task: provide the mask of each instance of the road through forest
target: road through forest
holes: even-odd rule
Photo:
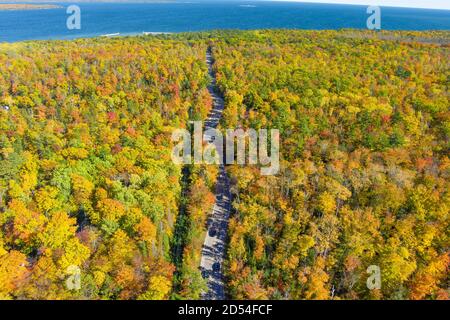
[[[230,217],[231,202],[230,183],[225,171],[224,165],[220,165],[217,179],[216,190],[216,200],[214,206],[207,222],[207,231],[202,249],[201,263],[200,266],[202,272],[202,276],[207,279],[208,291],[202,294],[202,298],[208,300],[221,300],[225,299],[223,268],[223,262],[225,255],[229,215]],[[217,127],[221,118],[224,107],[224,101],[218,90],[213,69],[213,61],[211,47],[207,47],[206,60],[208,67],[208,71],[212,81],[208,88],[213,101],[213,107],[209,114],[205,124],[205,130]]]

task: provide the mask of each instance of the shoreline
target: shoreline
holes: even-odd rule
[[[37,10],[44,10],[55,9],[59,9],[63,8],[63,7],[59,5],[47,4],[33,4],[29,3],[25,4],[16,4],[12,3],[8,4],[1,4],[0,2],[0,11],[16,11]]]
[[[307,31],[337,31],[341,37],[388,41],[396,41],[408,43],[414,43],[431,44],[445,46],[450,45],[450,30],[423,30],[419,31],[411,30],[384,30],[379,33],[369,34],[365,34],[366,29],[353,29],[337,29],[321,30],[299,29],[269,29],[272,30],[290,30]],[[214,32],[222,29],[213,29],[209,30],[172,32],[160,31],[151,31],[133,32],[101,34],[91,34],[72,36],[53,38],[29,39],[16,41],[0,41],[0,44],[10,44],[26,42],[43,41],[72,41],[84,39],[93,39],[97,38],[101,39],[110,38],[108,39],[114,38],[137,37],[173,35],[187,33],[193,33]],[[421,33],[422,37],[410,34],[403,34],[403,37],[395,37],[391,35],[396,32],[404,33],[407,32],[416,33]],[[423,34],[436,32],[446,34],[439,37],[423,37]],[[247,30],[237,29],[227,29],[225,30],[242,31],[253,31],[264,30],[262,29],[251,29]]]
[[[44,41],[72,41],[86,39],[93,39],[97,38],[102,39],[108,38],[110,39],[114,38],[137,37],[141,36],[142,37],[148,36],[171,35],[185,32],[131,32],[129,33],[122,33],[100,34],[90,35],[72,36],[53,38],[43,38],[29,39],[14,41],[0,41],[0,45],[5,44],[10,44],[27,42]],[[204,32],[203,30],[198,32]],[[196,30],[192,32],[197,32]]]

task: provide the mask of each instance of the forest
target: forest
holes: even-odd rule
[[[281,171],[278,176],[262,177],[255,168],[234,166],[228,170],[234,180],[235,213],[230,222],[228,260],[228,283],[231,296],[238,299],[448,299],[448,217],[450,204],[449,183],[449,46],[414,42],[382,41],[372,37],[365,39],[364,32],[351,36],[344,32],[326,31],[256,32],[233,36],[216,43],[215,51],[218,82],[227,102],[223,127],[278,128],[281,133]],[[381,269],[381,289],[369,290],[366,283],[368,277],[367,268],[373,265]],[[403,36],[399,33],[390,35],[394,39]]]
[[[207,220],[215,200],[214,193],[218,170],[217,165],[175,165],[171,159],[173,130],[188,127],[191,120],[204,120],[213,106],[207,87],[211,81],[205,60],[206,48],[212,47],[217,84],[226,102],[220,128],[280,129],[280,172],[274,176],[262,176],[258,166],[229,165],[225,168],[232,181],[233,210],[229,225],[225,270],[227,295],[234,299],[448,299],[450,178],[449,46],[450,32],[384,32],[375,37],[368,31],[345,30],[337,31],[258,30],[254,31],[220,31],[166,35],[54,41],[34,41],[0,45],[0,299],[200,299],[207,286],[199,267]],[[366,284],[370,265],[381,268],[381,289],[369,289]],[[77,290],[67,288],[66,281],[75,266],[80,272],[82,286]]]
[[[173,128],[185,127],[189,117],[202,117],[210,104],[205,90],[208,80],[204,63],[204,44],[167,40],[131,38],[127,39],[86,40],[5,44],[0,47],[0,94],[1,98],[0,133],[0,198],[1,202],[0,225],[0,297],[22,299],[166,299],[171,296],[175,268],[170,251],[181,198],[181,168],[173,164],[170,157],[170,138]],[[64,282],[69,265],[81,268],[82,290],[67,290]],[[199,197],[208,191],[203,181],[196,182],[192,179],[192,193]],[[200,210],[201,203],[190,205],[189,210]]]

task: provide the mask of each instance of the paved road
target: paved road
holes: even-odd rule
[[[230,184],[223,165],[220,165],[219,174],[217,178],[216,193],[216,201],[207,223],[207,233],[203,244],[201,262],[200,267],[204,278],[207,278],[208,292],[203,293],[202,298],[206,300],[221,300],[225,299],[224,283],[222,271],[227,237],[228,223],[231,205],[231,201]],[[213,101],[213,107],[205,123],[205,130],[212,128],[216,128],[221,118],[224,107],[224,101],[218,92],[214,73],[212,69],[213,61],[210,47],[208,48],[206,56],[209,72],[212,82],[208,89]]]

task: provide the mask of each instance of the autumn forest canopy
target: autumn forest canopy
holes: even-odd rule
[[[206,50],[211,48],[217,85],[226,104],[219,128],[279,129],[280,133],[280,171],[274,176],[262,176],[258,166],[227,165],[233,199],[224,269],[227,296],[234,299],[448,299],[450,176],[449,32],[384,32],[377,38],[367,31],[230,31],[63,41],[35,41],[0,45],[0,299],[199,299],[207,284],[199,268],[207,220],[214,203],[218,168],[214,165],[177,165],[171,160],[173,130],[190,127],[189,120],[205,120],[213,106],[208,87],[211,81],[206,62]],[[381,288],[367,288],[368,266],[380,266]],[[67,289],[66,279],[72,266],[81,270],[81,289]]]

